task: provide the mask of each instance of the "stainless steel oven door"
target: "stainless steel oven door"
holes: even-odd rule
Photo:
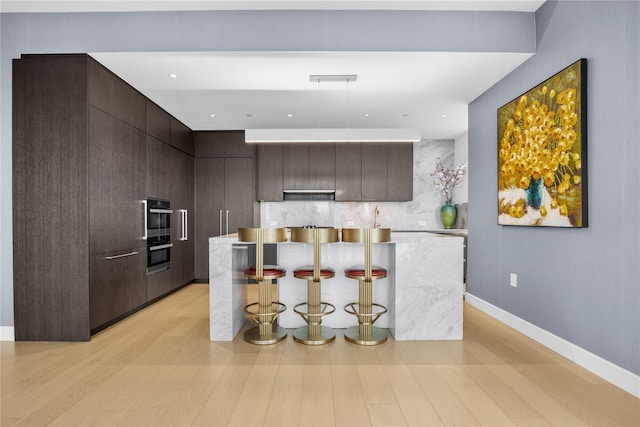
[[[148,246],[147,269],[147,275],[156,273],[170,269],[170,261],[171,249],[174,245],[171,243],[164,244],[153,246]]]

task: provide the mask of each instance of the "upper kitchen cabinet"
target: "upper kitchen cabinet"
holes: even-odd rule
[[[193,157],[195,152],[194,143],[194,135],[192,131],[186,126],[176,119],[171,116],[171,135],[170,144],[177,149]]]
[[[387,201],[409,201],[413,200],[413,143],[394,143],[387,146]]]
[[[115,117],[132,126],[142,131],[146,131],[146,98],[136,90],[92,58],[85,56],[88,61],[88,81],[89,103],[104,112]]]
[[[388,144],[372,143],[354,144],[337,144],[336,165],[336,201],[410,201],[413,197],[413,143],[396,143]]]
[[[336,160],[336,144],[283,144],[283,182],[284,190],[335,190]]]
[[[195,132],[195,157],[209,157],[228,158],[233,157],[250,158],[254,158],[254,145],[245,143],[244,136],[244,131],[205,131],[201,132]]]
[[[154,102],[147,100],[146,103],[146,132],[148,135],[168,144],[171,144],[171,116]]]
[[[283,162],[283,144],[258,144],[256,148],[256,161],[257,201],[284,201]]]

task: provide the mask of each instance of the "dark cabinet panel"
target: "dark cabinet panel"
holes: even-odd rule
[[[254,144],[249,144],[245,143],[245,136],[244,131],[203,131],[199,132],[195,132],[195,157],[253,157],[254,155]]]
[[[194,155],[194,135],[192,131],[186,126],[171,116],[171,139],[170,144],[174,147],[192,156]]]
[[[294,144],[283,144],[283,182],[285,190],[308,190],[327,189],[331,190],[335,189],[336,157],[336,148],[335,144]]]
[[[225,163],[225,227],[224,234],[237,233],[238,227],[252,227],[253,223],[253,211],[252,209],[254,197],[253,186],[253,159],[249,158],[226,158]]]
[[[194,278],[194,227],[193,223],[194,217],[194,158],[174,148],[169,147],[170,161],[171,190],[169,198],[173,210],[172,219],[172,241],[174,245],[171,251],[171,276],[172,290],[189,282]],[[183,226],[187,227],[183,235]]]
[[[89,307],[88,206],[85,199],[88,192],[86,137],[87,133],[86,55],[49,56],[29,55],[13,62],[13,135],[12,139],[13,223],[13,286],[15,339],[19,341],[28,340],[56,341],[89,341]]]
[[[413,143],[394,143],[388,145],[387,152],[388,159],[387,160],[388,183],[387,198],[388,201],[409,201],[413,199]]]
[[[257,200],[262,201],[282,201],[284,188],[283,177],[283,144],[259,144],[256,148],[256,162]]]
[[[90,326],[93,330],[142,305],[147,301],[147,290],[145,270],[146,264],[146,246],[121,252],[114,252],[90,256],[90,264]]]
[[[358,201],[362,200],[362,143],[350,143],[348,144],[337,144],[336,149],[336,201]]]
[[[253,158],[196,158],[196,208],[195,275],[197,280],[208,280],[209,274],[209,238],[225,234],[236,233],[238,227],[253,227],[253,202],[255,197],[253,189]]]
[[[146,127],[146,101],[145,97],[117,76],[93,59],[88,57],[89,65],[89,71],[88,92],[89,103],[99,109],[135,127],[140,130],[145,131]]]
[[[385,201],[387,198],[387,144],[373,143],[362,144],[362,201]]]
[[[173,166],[171,162],[173,151],[177,151],[154,137],[147,135],[146,140],[146,198],[158,198],[171,200],[170,190],[170,183],[173,183],[172,168]]]
[[[336,183],[336,144],[309,144],[309,178],[308,189],[334,190]]]
[[[89,185],[91,189],[89,196],[90,204],[90,253],[95,254],[127,249],[140,246],[144,232],[144,211],[142,202],[146,197],[146,138],[143,132],[97,109],[90,107],[89,122]]]
[[[309,144],[304,144],[287,143],[283,145],[283,184],[285,190],[290,190],[307,189],[309,182]]]
[[[195,249],[195,278],[201,280],[208,280],[209,245],[208,241],[209,237],[220,236],[224,220],[224,207],[225,187],[224,183],[225,171],[224,167],[225,159],[221,158],[195,158],[195,202],[196,206]]]
[[[146,100],[146,133],[166,143],[171,143],[171,116],[161,108],[150,100]]]

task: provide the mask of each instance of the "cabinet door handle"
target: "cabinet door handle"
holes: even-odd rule
[[[188,212],[185,208],[180,210],[181,216],[181,236],[180,240],[185,241],[189,240],[188,239]]]
[[[113,256],[105,257],[106,260],[112,260],[127,257],[139,254],[140,253],[136,251],[132,251],[134,252],[131,252],[123,254]]]
[[[226,223],[225,234],[228,235],[229,233],[229,210],[226,210]]]
[[[143,240],[147,240],[148,234],[147,235],[148,230],[147,205],[147,200],[143,200],[142,202],[143,206],[144,225],[143,234]]]
[[[223,212],[221,209],[219,212],[219,235],[221,236],[223,232]]]

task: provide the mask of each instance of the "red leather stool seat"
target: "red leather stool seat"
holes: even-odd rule
[[[365,277],[365,271],[364,266],[353,266],[345,269],[345,275],[350,278],[361,279]],[[384,267],[378,266],[372,266],[372,279],[381,279],[387,277],[387,271]]]
[[[308,280],[313,278],[314,271],[313,266],[304,266],[294,270],[294,277],[302,279]],[[329,267],[324,267],[326,268],[321,268],[320,275],[321,279],[333,278],[335,275],[335,270]]]
[[[263,270],[263,274],[264,278],[269,279],[279,278],[285,276],[286,270],[278,266],[268,265],[264,265]],[[244,270],[245,276],[255,279],[256,275],[256,267],[252,266]]]

